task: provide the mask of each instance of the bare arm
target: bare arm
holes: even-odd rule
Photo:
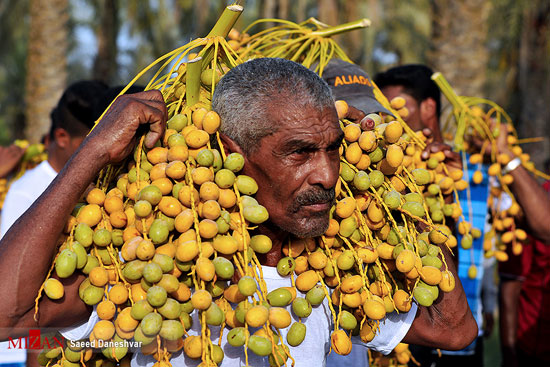
[[[465,293],[458,277],[455,266],[450,253],[445,246],[441,246],[449,270],[453,273],[456,283],[455,289],[447,293],[441,292],[437,300],[429,308],[418,305],[418,311],[414,321],[403,341],[405,343],[413,344],[449,350],[459,350],[464,348],[470,344],[477,336],[478,330],[477,324],[468,305]]]
[[[550,217],[550,196],[537,181],[530,172],[521,165],[508,173],[514,178],[513,183],[509,186],[517,201],[523,211],[525,221],[528,228],[528,232],[540,240],[546,242],[550,243],[550,222],[546,219]],[[497,154],[506,154],[511,160],[517,157],[510,149],[507,142],[508,133],[501,133],[496,140]],[[502,125],[500,129],[503,132],[508,132],[507,125]],[[490,154],[490,148],[486,154]]]
[[[522,165],[510,172],[514,179],[510,187],[523,211],[524,215],[524,219],[529,229],[528,232],[537,238],[546,243],[550,244],[550,221],[547,219],[550,218],[550,196],[536,180],[529,171],[526,170]]]
[[[0,276],[4,281],[0,283],[0,293],[11,297],[3,297],[0,304],[0,340],[21,333],[16,328],[69,326],[86,318],[90,311],[78,297],[78,286],[83,279],[82,275],[64,279],[65,295],[60,301],[54,301],[44,298],[41,302],[38,324],[33,319],[34,300],[43,281],[47,274],[56,251],[56,242],[73,207],[88,185],[106,164],[120,161],[132,151],[136,141],[136,133],[141,125],[148,125],[148,132],[145,139],[146,146],[151,147],[163,134],[166,118],[166,108],[161,94],[157,91],[150,91],[119,98],[95,129],[86,139],[61,172],[40,197],[10,229],[0,243]]]
[[[500,311],[499,309],[500,319],[500,338],[503,360],[503,366],[510,367],[518,367],[518,362],[516,352],[516,337],[518,322],[518,308],[519,296],[521,289],[521,281],[517,280],[509,280],[501,282]]]

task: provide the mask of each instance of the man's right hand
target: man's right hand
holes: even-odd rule
[[[136,143],[138,130],[141,125],[148,125],[144,142],[146,147],[151,148],[163,135],[165,130],[167,117],[167,109],[161,93],[155,90],[120,96],[114,102],[97,125],[82,144],[91,150],[91,154],[98,159],[103,165],[120,162],[131,153]]]
[[[5,280],[0,283],[0,293],[11,295],[0,300],[0,340],[16,334],[18,329],[42,327],[62,328],[86,321],[91,311],[85,303],[79,301],[78,292],[79,279],[73,279],[72,284],[65,284],[69,279],[64,279],[65,295],[61,300],[51,300],[46,297],[42,297],[39,304],[39,314],[38,323],[34,319],[34,310],[35,298],[48,274],[53,259],[57,251],[57,242],[68,218],[76,203],[90,183],[96,178],[99,171],[107,164],[119,162],[131,153],[137,139],[142,133],[140,126],[144,126],[145,146],[152,147],[162,136],[165,129],[167,110],[161,93],[156,90],[119,97],[109,109],[96,127],[88,136],[47,189],[14,224],[0,241],[0,278]]]

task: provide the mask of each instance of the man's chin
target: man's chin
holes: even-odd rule
[[[295,236],[301,238],[306,238],[317,237],[323,235],[328,228],[329,224],[328,214],[326,219],[320,220],[320,218],[316,218],[316,220],[310,220],[306,222],[300,223],[293,227],[289,232]]]

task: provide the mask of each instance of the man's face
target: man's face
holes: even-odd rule
[[[404,92],[402,86],[388,86],[381,89],[382,92],[390,102],[394,98],[399,96],[404,98],[406,102],[405,106],[408,110],[409,114],[404,120],[415,132],[422,129],[425,127],[421,118],[419,102],[410,95]]]
[[[278,126],[277,132],[261,139],[258,149],[246,157],[245,172],[257,181],[259,188],[256,199],[268,210],[271,222],[281,229],[300,237],[320,236],[327,229],[329,221],[329,211],[334,202],[335,194],[334,189],[339,176],[339,148],[343,135],[339,125],[335,108],[331,105],[321,110],[313,107],[300,108],[286,103],[272,103],[268,111],[269,120]]]

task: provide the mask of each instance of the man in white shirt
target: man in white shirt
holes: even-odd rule
[[[66,89],[57,105],[51,113],[51,126],[49,134],[48,159],[26,173],[19,179],[12,184],[7,194],[2,212],[2,218],[0,226],[0,236],[4,235],[17,219],[23,214],[48,186],[79,146],[93,125],[98,116],[94,116],[94,102],[108,89],[105,84],[95,81],[80,81],[73,84]]]
[[[98,117],[94,112],[95,102],[108,88],[105,84],[95,81],[80,81],[73,84],[66,89],[57,105],[51,113],[51,126],[49,134],[48,158],[33,169],[29,170],[19,179],[12,184],[6,196],[2,212],[0,227],[0,239],[13,224],[32,204],[50,184],[84,139]],[[25,350],[19,349],[9,349],[8,343],[0,343],[0,367],[5,363],[25,364]]]
[[[258,227],[260,233],[269,236],[273,243],[272,251],[260,258],[266,277],[282,256],[281,246],[291,233],[303,237],[317,236],[325,232],[334,198],[334,189],[339,176],[339,151],[342,135],[331,93],[326,84],[311,71],[295,63],[281,59],[253,59],[231,70],[218,84],[213,101],[213,109],[220,115],[222,122],[220,137],[228,153],[239,152],[245,157],[244,174],[254,177],[260,188],[255,197],[270,212],[270,219]],[[56,250],[55,241],[74,205],[87,186],[107,163],[119,162],[133,150],[139,125],[149,127],[144,146],[151,148],[164,132],[167,112],[162,96],[157,90],[118,99],[47,190],[11,229],[0,244],[0,276],[8,280],[0,283],[0,293],[13,294],[0,302],[0,313],[9,316],[0,320],[0,340],[18,334],[15,328],[46,327],[60,328],[84,323],[85,332],[89,332],[95,314],[78,298],[78,286],[84,278],[81,274],[63,280],[66,295],[59,302],[43,298],[40,303],[38,324],[32,319],[34,297],[48,271],[51,259]],[[419,308],[415,315],[407,315],[415,320],[397,320],[399,339],[405,334],[405,341],[448,348],[461,348],[469,343],[478,332],[460,285],[453,291],[445,294],[434,309]],[[314,318],[321,320],[312,324],[313,339],[297,349],[294,357],[301,362],[296,366],[315,365],[314,360],[324,364],[327,350],[330,319],[326,314],[324,306],[318,306]],[[242,358],[238,351],[232,357],[227,352],[222,366],[241,366]],[[269,278],[265,279],[269,289],[289,279]],[[152,365],[139,354],[133,362],[138,365]],[[393,343],[394,331],[387,334],[388,343]],[[34,228],[32,224],[41,221],[41,228]],[[182,357],[181,365],[187,365],[186,357]],[[268,365],[263,358],[257,365]]]

